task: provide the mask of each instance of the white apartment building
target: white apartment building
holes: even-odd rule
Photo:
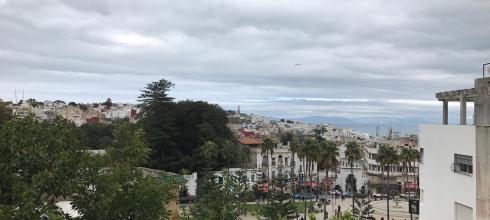
[[[417,145],[410,146],[410,145],[405,146],[401,144],[401,141],[397,140],[371,140],[365,144],[365,151],[364,164],[367,176],[368,176],[369,188],[373,193],[381,193],[403,192],[407,190],[415,190],[410,188],[405,189],[405,184],[412,186],[415,181],[418,170],[418,162],[414,165],[405,167],[401,164],[391,165],[389,169],[390,169],[390,177],[389,181],[390,185],[390,192],[388,192],[385,185],[388,180],[387,178],[385,169],[376,161],[376,157],[378,152],[379,146],[382,144],[387,144],[393,146],[398,150],[408,147],[418,149]]]
[[[475,126],[457,125],[422,125],[420,128],[420,145],[423,149],[423,160],[420,165],[420,220],[440,219],[455,220],[470,220],[475,219],[476,191],[476,179],[473,170],[473,164],[475,164],[476,143]],[[461,168],[465,164],[470,167]]]
[[[490,220],[490,214],[490,82],[490,78],[480,78],[475,80],[475,88],[436,93],[436,97],[443,103],[443,125],[422,125],[420,131],[420,143],[423,150],[423,162],[421,166],[421,183],[420,219],[425,220],[437,219],[458,220]],[[448,104],[451,100],[460,103],[460,125],[448,125]],[[466,125],[466,102],[474,102],[474,125]]]
[[[295,154],[294,163],[292,158],[293,154],[292,153],[287,145],[277,144],[276,148],[275,148],[273,153],[268,155],[262,154],[262,150],[259,148],[251,148],[251,153],[255,159],[254,158],[255,166],[256,167],[252,167],[258,170],[259,178],[264,178],[275,179],[278,175],[282,175],[282,177],[287,179],[291,178],[291,171],[294,171],[297,176],[298,180],[300,181],[305,179],[305,171],[306,173],[305,164],[303,158],[299,158],[297,154]],[[312,167],[312,175],[315,176],[313,180],[316,180],[316,174],[317,164],[313,162]]]

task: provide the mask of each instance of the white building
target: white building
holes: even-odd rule
[[[195,172],[189,175],[182,175],[186,180],[187,181],[185,184],[186,187],[190,196],[196,196],[197,194],[197,172]]]
[[[394,147],[398,150],[405,148],[419,149],[418,145],[415,143],[408,144],[407,138],[413,139],[417,137],[404,137],[403,140],[371,140],[366,143],[365,146],[364,164],[366,172],[368,176],[369,188],[374,193],[388,193],[385,185],[387,180],[386,171],[376,160],[379,147],[382,144],[386,144]],[[414,185],[416,177],[416,173],[418,173],[418,163],[413,164],[415,165],[405,167],[401,164],[396,164],[390,165],[390,180],[389,178],[390,188],[389,193],[396,192],[404,192],[408,190],[416,190],[413,188],[405,188],[405,184],[412,186]]]
[[[351,187],[347,184],[347,180],[351,173],[351,168],[347,158],[346,159],[345,153],[346,147],[344,143],[339,148],[339,171],[336,177],[337,177],[335,183],[343,188],[341,190],[347,191],[351,191]],[[367,189],[368,180],[367,175],[363,169],[364,165],[364,160],[361,160],[354,162],[352,171],[356,181],[356,189],[361,190],[363,186]]]
[[[423,149],[423,162],[421,166],[421,190],[420,215],[421,219],[473,220],[490,220],[490,214],[490,82],[490,78],[480,78],[475,80],[475,88],[466,89],[437,93],[436,97],[443,103],[443,125],[422,125],[420,131],[420,144]],[[460,108],[460,125],[448,125],[448,103],[451,101],[459,102]],[[474,125],[466,125],[467,114],[466,109],[466,102],[474,102]]]
[[[291,178],[291,173],[294,169],[294,171],[297,176],[298,180],[304,180],[306,170],[305,165],[303,158],[299,158],[297,154],[294,155],[294,164],[293,161],[293,155],[288,146],[277,144],[277,147],[275,148],[273,153],[268,155],[262,154],[262,150],[259,148],[251,148],[251,153],[255,159],[255,167],[252,167],[258,170],[258,174],[262,174],[260,178],[266,178],[275,179],[279,175],[286,179]],[[312,163],[312,174],[316,176],[317,163]]]
[[[465,170],[460,169],[457,160],[458,155],[471,158],[470,163],[475,164],[476,139],[474,126],[456,125],[424,125],[420,127],[420,145],[423,149],[423,160],[420,165],[420,219],[425,220],[438,219],[457,220],[469,220],[474,219],[475,214],[476,196],[476,179],[474,174],[467,169]]]

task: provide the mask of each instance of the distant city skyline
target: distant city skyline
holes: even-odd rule
[[[25,91],[25,96],[43,100],[60,100],[80,102],[101,102],[109,97],[116,102],[136,103],[139,92],[147,83],[164,78],[177,84],[169,94],[179,100],[192,99],[217,103],[225,109],[235,109],[240,104],[242,112],[275,117],[299,117],[316,116],[358,119],[373,118],[395,118],[437,121],[440,116],[441,106],[434,97],[434,92],[472,87],[474,78],[480,77],[482,63],[490,62],[490,44],[486,41],[490,35],[490,2],[484,1],[459,2],[427,1],[388,2],[384,1],[287,1],[280,4],[275,1],[251,1],[244,5],[242,1],[209,1],[205,2],[185,1],[48,1],[0,0],[0,99],[14,100],[14,91]],[[457,104],[450,106],[457,116]]]

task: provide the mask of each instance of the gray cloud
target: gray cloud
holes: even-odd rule
[[[179,99],[201,99],[217,103],[228,109],[241,105],[244,111],[276,116],[297,116],[316,115],[358,117],[439,117],[440,108],[433,95],[439,91],[471,87],[474,78],[479,77],[481,64],[489,61],[490,45],[487,41],[489,36],[490,2],[481,0],[458,2],[436,1],[284,1],[163,1],[88,0],[84,1],[38,0],[0,0],[0,99],[11,100],[15,90],[25,90],[27,96],[39,99],[61,99],[86,102],[103,100],[109,96],[117,101],[135,102],[140,89],[148,82],[164,78],[172,81],[177,85],[171,94]]]

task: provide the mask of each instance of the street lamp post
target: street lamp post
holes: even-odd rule
[[[482,65],[482,73],[484,79],[485,76],[485,66],[490,64],[490,63],[486,63]]]

